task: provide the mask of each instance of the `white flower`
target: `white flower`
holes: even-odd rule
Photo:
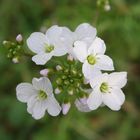
[[[60,113],[61,109],[60,105],[59,104],[55,98],[53,94],[53,91],[51,83],[49,79],[45,77],[42,77],[38,79],[33,77],[32,84],[28,83],[22,83],[18,85],[16,89],[17,99],[22,102],[25,103],[27,103],[27,111],[31,114],[33,118],[38,119],[42,118],[45,114],[46,110],[52,116],[56,116]]]
[[[53,57],[51,56],[61,56],[66,54],[67,52],[67,42],[65,38],[65,31],[66,33],[68,29],[65,27],[59,27],[56,25],[53,26],[47,30],[46,34],[45,34],[38,32],[32,33],[28,39],[27,40],[27,44],[31,51],[32,50],[35,54],[36,52],[36,55],[32,57],[32,60],[38,65],[43,65]]]
[[[120,89],[122,88],[126,85],[127,79],[127,73],[125,72],[113,72],[115,73],[107,74],[107,73],[100,75],[96,77],[92,80],[90,81],[91,87],[92,85],[93,90],[89,96],[87,103],[90,109],[93,110],[97,109],[99,106],[103,104],[107,106],[111,109],[116,111],[120,109],[122,104],[124,103],[125,97],[125,96],[122,90]]]
[[[67,42],[68,52],[73,58],[76,58],[74,53],[73,51],[74,43],[77,41],[83,41],[89,46],[95,38],[96,36],[96,32],[97,34],[96,28],[92,27],[90,24],[86,23],[83,23],[79,25],[74,32],[71,31],[67,28],[64,33],[66,42]]]
[[[106,55],[104,55],[105,51],[106,51],[106,47],[104,41],[97,37],[95,39],[89,48],[88,48],[86,43],[82,41],[79,41],[75,42],[74,46],[74,52],[78,60],[83,63],[82,69],[83,75],[84,73],[85,78],[90,79],[94,78],[96,75],[101,74],[101,70],[114,70],[113,62],[111,58]]]

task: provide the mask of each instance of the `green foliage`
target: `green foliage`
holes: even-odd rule
[[[140,95],[140,50],[140,0],[111,0],[111,11],[105,11],[96,6],[96,0],[46,0],[1,0],[0,3],[0,43],[5,39],[15,40],[15,38],[18,33],[22,33],[26,37],[31,33],[35,31],[43,30],[54,24],[64,25],[74,30],[76,26],[83,22],[87,22],[95,26],[98,31],[98,36],[102,37],[105,41],[107,46],[107,52],[113,59],[117,71],[128,71],[128,83],[124,91],[126,95],[126,101],[120,112],[114,112],[104,107],[89,113],[81,113],[76,110],[74,105],[67,116],[61,116],[54,118],[47,115],[41,120],[37,121],[33,120],[26,110],[26,105],[16,100],[15,89],[17,84],[23,81],[27,81],[31,82],[32,77],[39,77],[39,73],[36,73],[43,67],[39,66],[35,66],[33,62],[29,62],[28,57],[23,60],[22,64],[13,64],[10,60],[6,58],[6,52],[1,43],[0,48],[0,126],[0,140],[57,140],[69,140],[73,139],[78,140],[140,140],[140,101],[139,103]]]

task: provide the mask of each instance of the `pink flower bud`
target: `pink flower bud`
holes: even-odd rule
[[[44,69],[40,71],[40,74],[43,76],[47,76],[49,72],[49,69]]]
[[[16,40],[19,44],[20,43],[23,41],[23,38],[21,34],[19,34],[18,36],[17,34]]]
[[[68,112],[71,106],[70,102],[66,103],[63,103],[62,106],[62,111],[63,115],[66,115]]]

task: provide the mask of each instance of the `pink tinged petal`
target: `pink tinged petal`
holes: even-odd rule
[[[111,58],[106,55],[97,55],[97,60],[96,67],[101,70],[106,70],[110,71],[114,70],[113,62]]]
[[[76,41],[74,44],[74,50],[73,48],[75,55],[80,62],[84,62],[87,56],[87,46],[84,42],[80,41]]]
[[[100,54],[104,54],[106,50],[106,47],[104,41],[98,37],[96,37],[94,41],[92,43],[88,50],[88,54],[95,54],[93,55]]]
[[[19,84],[16,88],[16,91],[17,99],[22,102],[26,103],[30,98],[32,95],[36,95],[37,93],[37,92],[33,86],[31,84],[27,83],[23,83]]]
[[[88,107],[92,110],[96,110],[102,103],[102,95],[99,90],[96,89],[95,88],[89,96],[87,100]]]
[[[113,72],[115,73],[111,73],[109,76],[109,84],[112,86],[116,86],[120,88],[122,88],[126,85],[127,81],[127,72]]]
[[[65,115],[69,112],[71,105],[69,102],[67,103],[63,103],[62,106],[62,111],[63,115]]]
[[[83,104],[87,104],[87,98],[85,97],[81,97],[83,98],[79,98],[79,101]]]
[[[82,112],[90,112],[92,110],[90,109],[89,109],[88,105],[84,103],[84,105],[80,100],[76,99],[75,104],[78,110]]]
[[[47,95],[51,95],[53,92],[52,84],[51,84],[50,80],[46,77],[43,77],[39,78],[33,78],[32,82],[35,89],[39,91],[40,90],[44,90],[42,91],[46,92]]]
[[[104,94],[103,97],[103,103],[108,106],[111,110],[117,111],[120,110],[122,104],[124,103],[125,97],[123,93],[120,89],[111,89],[113,90],[109,93]]]
[[[40,53],[32,57],[32,61],[33,61],[38,65],[43,65],[49,61],[52,57],[53,54],[51,53]]]
[[[96,29],[95,27],[94,29],[94,27],[87,23],[83,23],[81,24],[76,28],[75,33],[77,37],[76,36],[76,40],[80,40],[85,42],[89,45],[90,45],[95,37],[97,32]]]
[[[97,68],[93,66],[95,65],[91,65],[86,61],[85,61],[82,67],[82,71],[86,79],[92,79],[101,74],[101,71],[99,69],[95,69]]]
[[[38,54],[39,53],[44,51],[44,48],[46,44],[49,44],[49,41],[44,34],[39,32],[35,32],[34,34],[33,32],[27,40],[27,44],[30,50],[33,51],[33,52]]]
[[[39,100],[37,101],[36,101],[33,107],[33,111],[32,109],[33,113],[32,111],[32,117],[37,120],[42,118],[45,114],[46,109],[46,105],[45,101],[41,101]]]
[[[49,96],[48,96],[47,100],[47,104],[48,108],[47,109],[48,113],[52,116],[58,116],[60,113],[61,112],[61,108],[58,102],[53,95]]]
[[[108,74],[106,73],[102,74],[101,74],[92,79],[90,79],[90,84],[92,88],[99,87],[100,87],[102,83],[107,83],[108,81]]]

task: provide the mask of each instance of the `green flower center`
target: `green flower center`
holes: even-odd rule
[[[47,95],[45,91],[41,90],[40,90],[38,94],[39,99],[43,100],[47,98]]]
[[[103,93],[107,93],[109,91],[109,87],[107,83],[105,82],[103,82],[100,87],[100,91]]]
[[[54,50],[54,46],[52,45],[45,44],[45,52],[48,53],[52,52]]]
[[[92,65],[94,65],[96,62],[96,57],[91,54],[91,56],[90,54],[87,58],[88,63]]]

